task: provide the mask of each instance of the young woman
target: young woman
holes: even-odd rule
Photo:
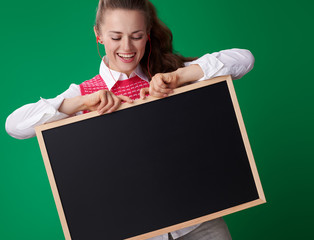
[[[20,139],[29,138],[35,136],[34,126],[90,111],[97,111],[101,114],[113,112],[125,101],[131,103],[134,99],[143,98],[148,94],[157,97],[167,97],[176,88],[182,85],[223,75],[231,74],[234,80],[240,78],[253,68],[254,58],[249,50],[235,49],[227,50],[205,55],[197,59],[187,58],[173,53],[172,42],[172,33],[157,17],[155,8],[149,0],[100,0],[98,7],[94,29],[96,37],[97,44],[103,44],[107,54],[101,61],[99,74],[90,80],[84,82],[79,85],[73,84],[63,93],[52,99],[42,99],[35,103],[25,105],[14,111],[6,120],[6,130],[11,136]],[[222,218],[176,231],[153,239],[175,239],[188,240],[231,239],[228,229]]]

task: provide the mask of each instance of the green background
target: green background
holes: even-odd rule
[[[239,0],[211,1],[153,0],[161,18],[173,31],[175,49],[186,56],[199,56],[203,54],[236,47],[250,49],[256,59],[254,69],[240,80],[234,81],[238,98],[260,176],[268,203],[249,209],[225,217],[234,240],[285,239],[314,239],[312,228],[314,210],[313,205],[314,189],[313,122],[314,124],[313,103],[314,80],[311,73],[313,68],[313,27],[314,19],[313,14],[314,6],[311,0],[287,1],[259,1]],[[15,109],[27,103],[38,101],[40,97],[51,98],[65,90],[72,83],[78,83],[91,78],[98,73],[100,61],[96,47],[93,29],[97,0],[58,0],[52,1],[32,0],[28,1],[17,0],[0,2],[0,12],[1,36],[0,40],[1,72],[1,115],[0,202],[0,239],[55,240],[63,239],[63,235],[50,187],[36,138],[25,140],[16,140],[7,135],[4,128],[6,117]]]

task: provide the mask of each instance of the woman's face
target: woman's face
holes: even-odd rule
[[[135,69],[144,55],[147,38],[146,23],[144,15],[141,11],[131,10],[115,9],[117,10],[107,10],[105,13],[105,18],[100,30],[101,38],[105,47],[107,56],[109,60],[109,67],[116,71],[125,73],[129,76]]]

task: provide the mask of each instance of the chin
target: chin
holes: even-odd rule
[[[127,73],[125,74],[129,75],[136,69],[137,65],[134,65],[130,66],[121,66],[120,70],[122,70],[119,72]]]

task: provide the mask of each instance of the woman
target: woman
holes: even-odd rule
[[[20,139],[29,138],[35,136],[34,126],[90,111],[98,110],[99,114],[109,113],[117,110],[123,101],[131,103],[134,99],[143,98],[148,94],[157,97],[167,97],[176,88],[182,85],[223,75],[231,74],[234,79],[240,78],[252,69],[254,62],[254,58],[248,50],[233,49],[205,55],[198,59],[187,58],[173,53],[172,44],[172,32],[158,19],[154,6],[147,0],[100,0],[98,7],[94,29],[97,42],[104,45],[107,55],[102,58],[99,75],[79,85],[73,84],[63,93],[52,99],[42,99],[36,103],[26,105],[16,110],[6,120],[6,130],[11,136]],[[206,240],[213,239],[231,239],[228,229],[222,218],[176,231],[153,239],[179,239],[183,240],[196,239]]]

